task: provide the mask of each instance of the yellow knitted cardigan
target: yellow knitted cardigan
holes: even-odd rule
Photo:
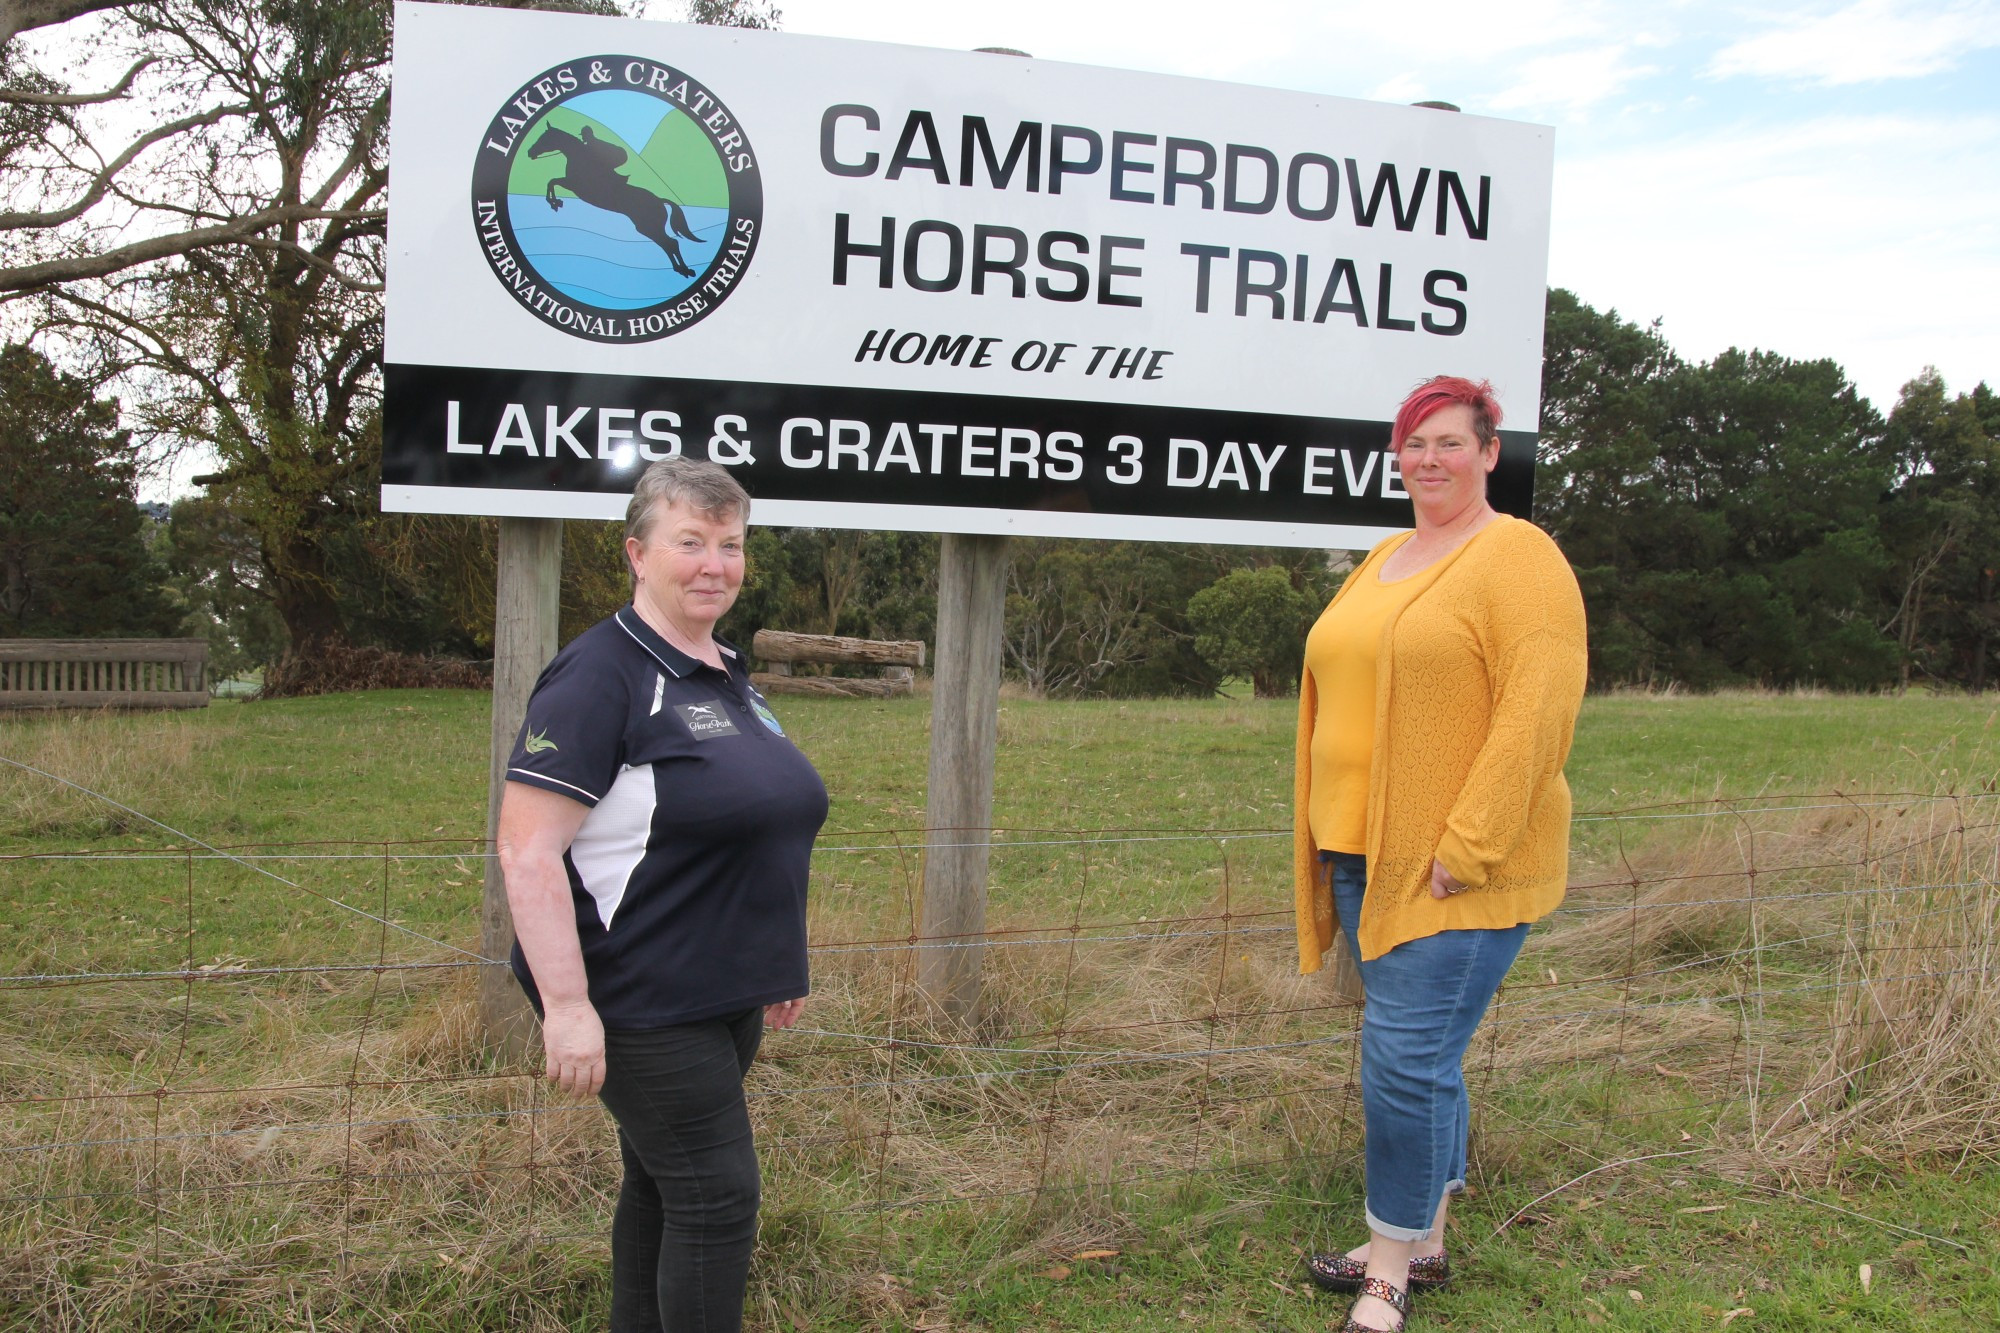
[[[1363,959],[1375,959],[1401,943],[1450,929],[1505,928],[1541,917],[1560,903],[1566,884],[1571,797],[1563,772],[1587,675],[1584,607],[1575,578],[1553,540],[1529,522],[1502,517],[1442,559],[1436,578],[1384,627],[1379,657],[1367,828],[1368,885],[1357,933]],[[1311,831],[1311,747],[1318,702],[1311,671],[1302,673],[1295,762],[1295,903],[1301,972],[1317,972],[1328,949],[1347,950]],[[1377,577],[1381,563],[1408,538],[1402,533],[1379,544],[1347,581]],[[1440,901],[1428,891],[1433,857],[1469,889]]]

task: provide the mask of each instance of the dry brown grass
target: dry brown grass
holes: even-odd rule
[[[1892,1158],[1946,1157],[1961,1165],[2000,1159],[2000,925],[2000,842],[1994,837],[1994,802],[1932,801],[1905,815],[1902,839],[1875,851],[1867,867],[1878,883],[1843,938],[1838,997],[1821,1057],[1760,1142],[1797,1161],[1814,1163],[1845,1145]]]
[[[302,1274],[386,1294],[418,1268],[505,1302],[520,1245],[597,1263],[617,1168],[611,1130],[596,1107],[557,1107],[525,1069],[493,1069],[480,1052],[471,972],[335,975],[37,992],[7,1008],[0,1099],[0,1296],[65,1314],[53,1326],[86,1327],[107,1281],[285,1311]],[[1759,812],[1741,808],[1676,822],[1578,869],[1572,901],[1535,938],[1468,1062],[1482,1114],[1477,1152],[1486,1176],[1557,1177],[1623,1150],[1692,1141],[1713,1167],[1748,1176],[1829,1168],[1851,1149],[1951,1162],[2000,1157],[1998,801],[1943,797]],[[1168,926],[1056,930],[988,950],[983,1008],[968,1024],[936,1014],[916,992],[908,949],[832,952],[819,958],[807,1033],[772,1038],[749,1083],[767,1168],[766,1320],[829,1300],[894,1321],[926,1317],[922,1301],[875,1272],[882,1227],[933,1208],[969,1207],[1008,1221],[984,1260],[995,1268],[1126,1237],[1132,1188],[1234,1165],[1353,1157],[1360,1148],[1353,1009],[1294,971],[1290,933],[1268,918],[1226,920],[1205,876],[1187,879],[1187,917]],[[822,897],[813,926],[820,940],[879,936],[885,912],[854,892]],[[996,916],[997,930],[1051,924]]]
[[[594,1107],[546,1113],[547,1103],[532,1080],[488,1077],[480,1065],[471,977],[420,987],[420,997],[375,996],[378,1008],[364,1028],[370,991],[386,984],[365,974],[258,995],[250,983],[204,983],[189,1005],[240,1043],[227,1061],[199,1062],[186,1047],[141,1070],[119,1052],[156,1050],[163,1006],[45,1004],[12,1008],[6,1044],[39,1052],[36,1069],[7,1071],[4,1193],[17,1199],[0,1218],[0,1304],[41,1311],[42,1327],[116,1327],[141,1315],[149,1326],[176,1326],[178,1301],[197,1308],[223,1295],[239,1308],[281,1312],[304,1285],[351,1277],[355,1300],[389,1288],[410,1265],[461,1268],[468,1281],[529,1233],[566,1231],[580,1216],[601,1222],[605,1182],[615,1179],[615,1152]],[[45,1034],[58,1021],[74,1036],[57,1046]],[[330,1006],[348,1021],[323,1021]]]
[[[1639,850],[1583,866],[1563,914],[1533,940],[1504,1003],[1489,1054],[1496,1070],[1595,1069],[1609,1090],[1600,1112],[1636,1125],[1652,1112],[1670,1122],[1675,1105],[1698,1107],[1716,1163],[1738,1173],[1825,1174],[1847,1149],[1956,1166],[2000,1151],[2000,963],[1994,935],[2000,903],[2000,800],[1947,795],[1752,802],[1691,822],[1680,837],[1635,839]]]
[[[81,839],[147,827],[141,820],[110,807],[78,788],[102,793],[124,805],[143,810],[159,807],[169,793],[192,778],[200,752],[212,742],[214,733],[179,711],[120,714],[116,727],[106,725],[103,711],[63,711],[32,714],[0,713],[0,755],[17,763],[0,765],[0,839],[64,837]],[[15,764],[59,775],[75,785],[64,785]]]

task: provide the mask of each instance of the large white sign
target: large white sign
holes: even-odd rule
[[[1495,503],[1525,514],[1532,487],[1551,180],[1551,130],[1475,116],[1032,60],[737,30],[470,7],[399,3],[396,10],[383,506],[386,510],[616,518],[644,461],[677,451],[732,466],[754,496],[761,523],[1355,547],[1410,522],[1385,425],[1409,387],[1441,371],[1493,379],[1509,416]]]

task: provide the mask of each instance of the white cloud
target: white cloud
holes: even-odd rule
[[[1813,82],[1833,86],[1930,75],[1954,68],[1970,52],[2000,45],[2000,6],[1983,0],[1965,0],[1940,6],[1899,0],[1860,0],[1833,12],[1796,14],[1766,31],[1726,47],[1715,55],[1705,72],[1715,78],[1743,75]]]
[[[1024,0],[993,9],[924,0],[781,0],[785,30],[958,49],[994,44],[1018,46],[1041,58],[1254,82],[1355,95],[1393,78],[1419,82],[1449,100],[1459,101],[1467,84],[1490,84],[1488,67],[1563,43],[1597,40],[1628,25],[1605,0],[1523,0],[1499,7],[1486,0],[1411,0],[1388,6],[1373,0],[1242,0],[1220,8],[1210,0]]]
[[[1782,128],[1724,130],[1653,147],[1558,161],[1550,281],[1636,321],[1663,315],[1667,338],[1688,359],[1707,359],[1730,345],[1760,347],[1799,359],[1834,357],[1877,406],[1888,407],[1902,383],[1933,362],[1955,389],[2000,377],[2000,333],[1989,313],[2000,306],[2000,117],[1879,116],[1822,118]]]
[[[1434,98],[1426,83],[1409,73],[1400,73],[1361,95],[1369,100],[1393,103],[1413,103],[1420,100],[1450,100]]]
[[[1636,80],[1656,72],[1650,67],[1627,64],[1625,46],[1617,45],[1531,57],[1519,65],[1519,74],[1510,86],[1487,100],[1487,106],[1496,111],[1517,111],[1579,113],[1612,97]]]

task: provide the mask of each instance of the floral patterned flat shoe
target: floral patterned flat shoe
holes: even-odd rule
[[[1306,1261],[1308,1277],[1314,1284],[1327,1291],[1348,1293],[1359,1292],[1366,1277],[1366,1263],[1342,1253],[1314,1253]],[[1414,1258],[1409,1265],[1409,1288],[1411,1292],[1438,1290],[1448,1285],[1451,1275],[1448,1257],[1442,1252],[1436,1255]]]

